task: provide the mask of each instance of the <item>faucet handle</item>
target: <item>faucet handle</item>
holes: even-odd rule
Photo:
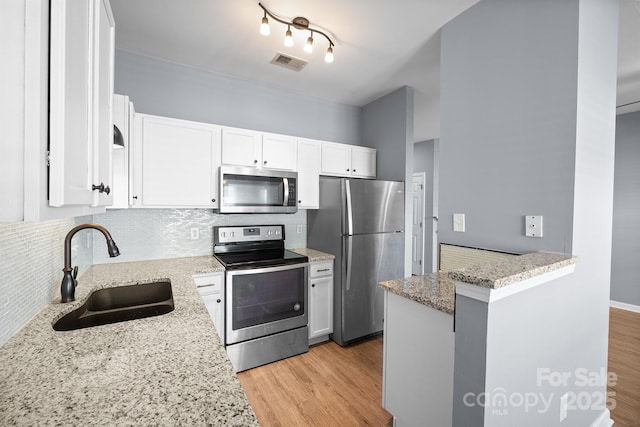
[[[77,279],[78,271],[78,266],[73,267],[72,276],[74,280]]]

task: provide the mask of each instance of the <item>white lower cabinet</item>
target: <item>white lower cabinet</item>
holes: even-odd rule
[[[213,125],[136,113],[134,128],[134,138],[131,153],[134,167],[131,171],[133,182],[132,200],[134,207],[179,208],[214,208],[218,206],[218,172],[220,164],[220,147],[221,127]]]
[[[395,427],[426,425],[424,420],[429,420],[429,426],[452,426],[455,335],[453,328],[454,319],[452,315],[385,290],[384,339],[382,406],[393,415]]]
[[[329,335],[333,332],[333,290],[334,286],[333,273],[333,260],[327,261],[310,262],[309,277],[309,315],[308,319],[309,339],[309,343],[312,344],[327,340]]]
[[[224,344],[225,305],[224,301],[224,272],[212,273],[194,275],[193,278],[201,297],[214,324],[222,344]]]

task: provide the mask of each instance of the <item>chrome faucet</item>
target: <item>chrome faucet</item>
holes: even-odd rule
[[[77,279],[78,267],[71,268],[71,242],[75,233],[83,229],[90,228],[98,230],[105,236],[107,245],[108,252],[110,257],[115,257],[120,255],[119,250],[107,229],[99,225],[86,223],[76,226],[67,233],[64,243],[64,266],[63,270],[64,274],[61,285],[61,303],[70,302],[75,300],[75,289],[77,285]]]

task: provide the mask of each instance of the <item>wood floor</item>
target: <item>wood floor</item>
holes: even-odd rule
[[[636,427],[640,426],[640,313],[611,308],[610,313],[609,344],[609,360],[608,371],[617,375],[618,380],[616,385],[610,385],[608,391],[615,393],[613,397],[615,404],[611,412],[615,427],[622,426]]]
[[[305,354],[239,373],[238,376],[262,427],[280,426],[391,426],[392,416],[381,407],[382,380],[383,340],[379,337],[343,348],[331,341],[312,346],[309,352]]]
[[[261,426],[392,426],[392,416],[381,407],[383,342],[381,337],[343,348],[331,341],[311,347],[308,353],[237,374],[238,375]],[[640,427],[640,314],[612,308],[610,312],[609,356],[609,372],[614,372],[618,378],[617,383],[609,387],[609,391],[614,393],[615,406],[610,409],[616,427]]]

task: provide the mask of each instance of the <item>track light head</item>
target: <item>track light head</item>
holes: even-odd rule
[[[288,27],[288,28],[285,35],[284,41],[284,45],[288,47],[290,47],[294,45],[293,39],[292,37],[292,33],[290,29],[290,27]]]
[[[304,47],[304,51],[308,53],[312,53],[313,49],[313,32],[311,32],[311,34],[308,38],[306,43]]]
[[[270,29],[267,17],[266,18],[266,13],[265,11],[265,15],[262,19],[262,22],[260,28],[260,33],[265,36],[271,35],[270,34]]]
[[[325,57],[325,62],[330,63],[332,63],[334,59],[332,46],[330,45],[328,49],[327,50]]]

